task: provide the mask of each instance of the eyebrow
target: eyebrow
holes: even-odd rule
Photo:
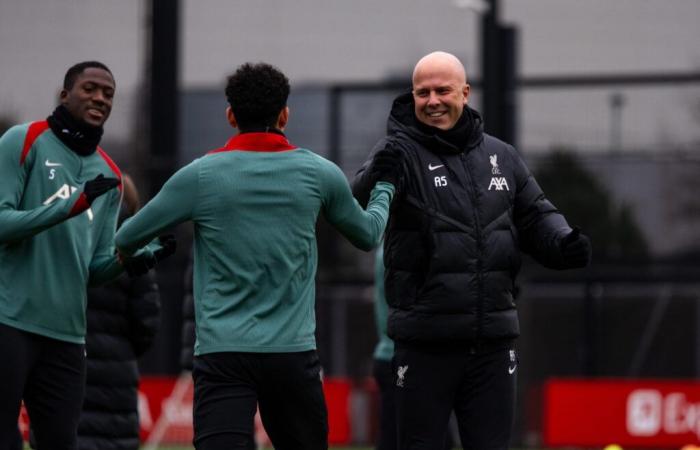
[[[112,84],[98,81],[91,79],[87,79],[89,80],[83,80],[83,84],[85,85],[90,84],[104,88],[112,89],[116,88],[115,84]]]

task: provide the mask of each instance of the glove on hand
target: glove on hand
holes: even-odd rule
[[[85,194],[87,202],[91,205],[96,198],[104,194],[115,187],[119,185],[120,181],[116,178],[106,178],[101,174],[93,179],[86,182],[84,186],[83,193]]]
[[[139,256],[125,258],[121,261],[124,269],[130,277],[137,277],[145,274],[159,262],[175,253],[176,249],[176,240],[174,235],[165,235],[159,236],[158,241],[161,247],[151,253],[145,253]]]
[[[574,227],[570,233],[569,233],[561,240],[559,245],[562,257],[567,267],[574,268],[579,268],[587,266],[590,263],[592,250],[590,240],[586,235],[580,233],[580,228]]]
[[[145,274],[156,265],[157,260],[154,254],[145,254],[137,257],[129,257],[122,260],[122,266],[129,276],[133,278],[141,276]]]
[[[174,235],[169,234],[159,236],[159,243],[163,247],[153,252],[153,254],[157,262],[159,262],[175,253],[177,246],[177,242]]]
[[[122,259],[122,265],[131,278],[139,277],[145,274],[163,260],[174,253],[177,248],[177,242],[174,235],[170,234],[166,234],[157,237],[161,248],[151,253],[145,253],[141,255]]]
[[[388,146],[383,149],[378,151],[374,156],[371,169],[371,173],[374,179],[391,183],[397,188],[401,178],[403,165],[403,155],[401,151],[392,147]]]

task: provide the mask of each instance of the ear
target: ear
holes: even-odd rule
[[[226,109],[226,116],[228,121],[232,127],[237,128],[238,128],[238,125],[234,114],[231,107],[229,105]]]
[[[280,112],[280,113],[277,120],[277,128],[282,131],[283,131],[287,124],[288,123],[290,111],[288,106],[285,106]]]
[[[468,104],[468,99],[470,91],[470,86],[469,84],[465,84],[463,87],[463,104],[466,105]]]
[[[59,102],[63,104],[67,99],[69,93],[68,92],[66,89],[61,89],[61,91],[59,93]]]

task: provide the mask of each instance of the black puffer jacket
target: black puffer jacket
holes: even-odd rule
[[[182,328],[180,362],[182,370],[192,371],[193,366],[193,356],[196,339],[195,326],[195,314],[193,290],[193,253],[191,250],[190,253],[184,276],[184,294],[182,306]]]
[[[552,268],[568,268],[559,250],[559,240],[571,230],[564,218],[545,197],[523,161],[513,147],[483,132],[481,117],[476,111],[465,106],[461,129],[465,134],[463,148],[459,148],[435,134],[426,134],[416,123],[412,94],[405,94],[395,99],[388,123],[388,136],[380,141],[353,181],[353,194],[364,205],[375,182],[370,174],[373,153],[388,145],[400,149],[406,157],[402,181],[393,204],[385,241],[385,290],[390,309],[388,323],[388,335],[398,342],[475,342],[511,340],[519,335],[519,325],[513,296],[515,279],[520,267],[520,250],[528,253],[545,266]]]
[[[137,389],[139,376],[137,358],[149,348],[159,327],[160,319],[160,304],[158,288],[155,281],[155,275],[152,271],[142,277],[131,279],[125,274],[110,284],[88,290],[86,349],[87,355],[87,373],[85,399],[78,429],[79,450],[139,449],[139,422],[137,410]]]

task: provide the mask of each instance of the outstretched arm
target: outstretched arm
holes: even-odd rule
[[[328,172],[326,180],[326,195],[323,202],[325,218],[337,229],[354,245],[363,250],[368,251],[377,246],[381,239],[389,216],[389,210],[395,189],[393,184],[381,181],[377,183],[371,191],[366,210],[363,210],[359,203],[353,198],[349,185],[344,175],[337,166],[333,165]]]
[[[514,218],[520,239],[521,249],[530,255],[541,264],[551,269],[563,269],[583,267],[589,263],[591,255],[590,240],[578,230],[572,230],[564,217],[547,198],[525,164],[516,152],[511,148],[512,153],[516,159],[516,182],[517,188],[515,196]]]
[[[191,218],[196,204],[198,188],[198,163],[195,161],[177,172],[165,183],[160,192],[135,215],[124,223],[118,231],[115,238],[116,245],[119,253],[125,256],[131,256],[166,229]]]

